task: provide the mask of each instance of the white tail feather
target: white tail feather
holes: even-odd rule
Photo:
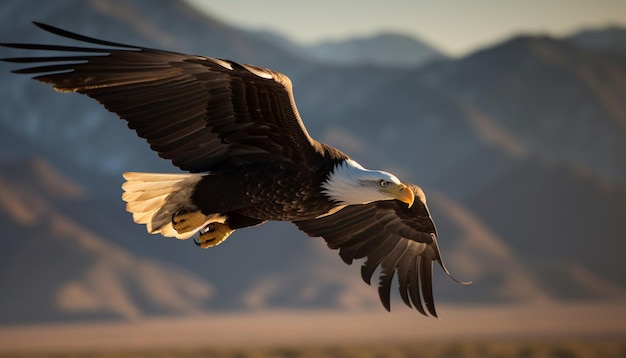
[[[122,197],[127,203],[126,209],[133,214],[133,220],[139,224],[145,224],[149,234],[160,234],[167,237],[176,237],[180,239],[186,239],[191,237],[206,224],[210,222],[220,221],[220,219],[212,216],[205,224],[192,231],[180,234],[172,227],[172,216],[181,209],[192,211],[197,210],[191,202],[191,196],[196,185],[204,174],[172,174],[128,172],[122,175],[127,181],[121,186],[124,191]]]

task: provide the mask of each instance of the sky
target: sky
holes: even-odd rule
[[[324,0],[308,1],[286,0],[187,0],[192,4],[221,20],[236,26],[251,29],[268,29],[282,34],[299,43],[309,44],[325,40],[339,40],[357,36],[366,36],[387,30],[410,35],[423,40],[451,56],[462,56],[479,48],[491,45],[517,34],[547,34],[558,36],[569,34],[581,28],[598,28],[610,25],[626,26],[626,1],[618,0],[434,0],[387,0],[383,1],[363,0]]]

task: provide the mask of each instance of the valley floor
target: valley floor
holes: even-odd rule
[[[155,318],[124,322],[0,326],[0,357],[49,357],[52,351],[55,357],[87,356],[92,357],[232,357],[375,357],[489,357],[493,356],[554,357],[626,357],[626,305],[622,303],[606,304],[551,304],[516,306],[439,306],[440,319],[422,317],[418,313],[406,310],[397,310],[391,313],[376,311],[265,311],[227,314],[208,314],[184,318]]]
[[[0,358],[75,358],[79,357],[100,358],[264,358],[397,358],[405,357],[432,358],[505,358],[511,357],[538,358],[598,358],[615,358],[626,357],[626,341],[617,339],[562,339],[558,340],[500,340],[496,341],[476,340],[443,341],[406,344],[374,344],[318,346],[294,346],[239,348],[220,348],[145,350],[132,350],[112,351],[108,350],[69,352],[26,352],[0,353]]]

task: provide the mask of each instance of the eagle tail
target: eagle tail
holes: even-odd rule
[[[148,232],[152,234],[160,234],[167,237],[175,237],[179,239],[188,239],[205,226],[206,222],[192,230],[180,234],[172,227],[172,217],[181,210],[194,211],[198,210],[190,200],[196,185],[204,174],[174,174],[131,172],[127,172],[123,174],[126,181],[122,186],[123,192],[122,199],[127,203],[126,210],[133,214],[133,221],[139,224],[145,224]],[[212,222],[217,220],[206,220]]]

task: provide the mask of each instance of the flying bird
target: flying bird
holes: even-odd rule
[[[1,46],[20,49],[63,52],[57,56],[5,58],[8,62],[29,64],[35,66],[11,71],[20,74],[33,74],[35,80],[50,84],[59,92],[78,92],[93,98],[120,117],[162,157],[187,173],[168,174],[133,172],[124,173],[123,198],[136,223],[145,225],[149,233],[182,239],[192,238],[202,248],[214,247],[228,238],[235,230],[258,225],[268,221],[290,221],[308,235],[323,238],[331,249],[339,249],[339,256],[350,265],[355,259],[367,258],[361,269],[362,277],[368,284],[379,266],[379,296],[385,308],[390,311],[390,294],[393,277],[397,273],[400,295],[404,303],[425,315],[437,316],[432,289],[432,267],[435,260],[450,277],[442,260],[436,237],[436,231],[422,190],[416,185],[402,182],[394,175],[384,171],[367,169],[337,149],[317,141],[309,135],[296,108],[291,82],[287,76],[269,69],[222,59],[178,53],[100,40],[35,22],[38,27],[53,34],[91,45],[86,47],[37,44],[6,43]]]

